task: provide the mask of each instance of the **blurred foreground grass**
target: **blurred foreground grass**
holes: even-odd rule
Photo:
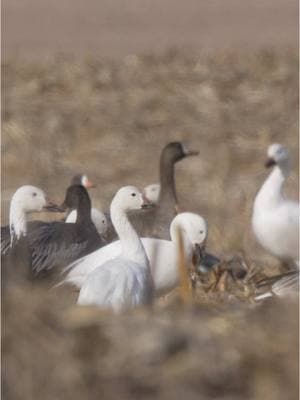
[[[224,53],[209,57],[186,55],[171,51],[162,55],[130,56],[114,61],[89,58],[81,61],[59,57],[40,63],[11,62],[3,65],[2,156],[2,221],[7,224],[9,200],[15,189],[22,184],[34,184],[44,189],[55,201],[61,201],[71,177],[81,171],[86,173],[99,185],[91,194],[94,205],[107,209],[113,195],[120,186],[130,184],[142,187],[158,180],[158,161],[161,149],[168,141],[185,140],[200,151],[199,157],[182,161],[176,167],[176,182],[182,209],[198,212],[207,218],[210,227],[208,249],[222,257],[241,254],[251,268],[264,269],[268,274],[277,272],[278,262],[266,253],[255,243],[250,227],[251,210],[255,194],[267,175],[263,167],[267,145],[273,142],[285,143],[293,154],[293,172],[287,186],[287,193],[296,199],[298,195],[298,56],[296,51],[274,52],[265,50],[252,54]],[[5,399],[75,399],[80,398],[131,399],[140,398],[237,399],[296,399],[298,394],[298,304],[274,302],[258,307],[222,296],[191,308],[181,308],[175,300],[147,312],[141,310],[118,317],[96,311],[73,310],[63,290],[59,292],[24,287],[6,292],[4,304],[3,333]]]

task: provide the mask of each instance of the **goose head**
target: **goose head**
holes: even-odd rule
[[[175,163],[186,157],[196,155],[198,155],[198,151],[192,150],[190,149],[186,143],[180,142],[172,142],[168,144],[167,144],[163,150],[162,152],[161,159],[165,161],[166,162]]]
[[[71,186],[74,185],[81,185],[88,189],[89,188],[95,188],[96,186],[88,177],[86,174],[78,174],[74,176],[71,181]]]
[[[156,204],[157,204],[159,200],[160,190],[160,184],[150,184],[143,189],[143,193],[144,195],[151,203]]]
[[[58,212],[63,211],[60,207],[48,200],[44,192],[40,189],[36,187],[29,185],[24,185],[17,190],[14,194],[11,201],[10,208],[9,224],[10,228],[11,238],[11,245],[15,237],[19,239],[22,235],[26,235],[26,214],[33,212],[49,211]]]
[[[117,208],[122,211],[127,213],[131,211],[144,209],[149,207],[152,205],[146,197],[134,186],[126,186],[119,189],[115,195],[112,201],[111,205],[111,209]]]
[[[59,207],[48,199],[45,194],[44,191],[34,186],[29,185],[25,185],[17,189],[12,198],[11,205],[13,207],[19,207],[22,211],[26,213],[46,211],[54,211],[52,212],[62,211]]]
[[[265,163],[265,167],[269,168],[273,166],[277,165],[282,168],[282,167],[285,168],[289,166],[290,159],[290,155],[288,149],[282,145],[280,144],[274,143],[268,147],[267,155],[268,157]]]
[[[84,206],[86,210],[90,211],[91,205],[91,201],[87,191],[85,187],[81,185],[72,185],[67,188],[65,199],[61,207],[62,209],[66,210],[68,209],[73,210],[77,210],[82,206]]]
[[[200,255],[204,253],[208,231],[207,224],[204,218],[197,214],[188,212],[184,212],[177,215],[172,221],[170,229],[170,234],[173,241],[176,237],[178,228],[179,228],[185,240],[187,240],[193,245],[194,251]]]
[[[108,226],[108,222],[106,217],[104,213],[101,211],[95,208],[92,208],[91,212],[91,216],[92,220],[96,227],[100,235],[105,236],[106,232],[107,234]]]

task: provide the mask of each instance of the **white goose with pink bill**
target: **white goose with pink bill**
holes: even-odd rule
[[[294,266],[299,265],[299,202],[294,201],[286,198],[282,191],[284,183],[290,172],[290,156],[287,148],[279,144],[272,144],[268,149],[268,159],[265,165],[268,168],[274,167],[272,171],[260,189],[255,199],[252,217],[252,224],[253,230],[258,241],[269,253],[278,258],[283,262]]]
[[[118,312],[138,306],[148,305],[152,303],[153,295],[153,283],[149,266],[149,261],[142,243],[127,217],[127,213],[131,210],[137,210],[148,206],[141,192],[134,186],[127,186],[118,190],[112,201],[110,209],[112,222],[120,239],[121,245],[121,253],[117,254],[103,264],[100,269],[95,270],[85,281],[81,288],[78,300],[78,304],[83,305],[95,305],[105,308],[111,308],[115,311]]]

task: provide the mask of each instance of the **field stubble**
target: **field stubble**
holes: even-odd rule
[[[176,184],[182,209],[201,213],[209,222],[208,249],[222,258],[240,254],[251,268],[262,268],[266,274],[276,274],[279,264],[256,244],[251,231],[251,211],[255,195],[267,174],[263,166],[267,146],[274,141],[289,146],[293,157],[293,171],[286,188],[287,194],[296,199],[298,195],[298,60],[296,51],[274,52],[266,50],[244,56],[228,52],[209,57],[182,54],[172,50],[161,55],[130,56],[114,61],[91,58],[80,60],[57,57],[42,63],[9,62],[3,65],[2,156],[2,222],[7,223],[9,200],[14,190],[22,184],[32,184],[42,187],[54,200],[61,202],[72,175],[81,171],[87,173],[98,186],[91,194],[94,205],[106,209],[113,195],[120,186],[130,184],[141,187],[158,181],[158,161],[161,149],[168,141],[185,140],[201,152],[199,156],[182,161],[176,167]],[[190,308],[183,308],[175,302],[155,307],[153,312],[137,311],[118,318],[93,310],[84,312],[70,308],[64,292],[51,292],[25,287],[9,291],[4,302],[4,388],[7,399],[60,398],[94,397],[100,393],[106,398],[141,398],[182,398],[184,392],[188,399],[295,399],[297,395],[298,305],[293,303],[272,304],[258,308],[246,302],[233,301],[223,295]]]

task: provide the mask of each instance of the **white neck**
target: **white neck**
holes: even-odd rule
[[[122,249],[122,256],[135,262],[143,265],[149,266],[149,262],[145,251],[142,243],[139,237],[130,222],[125,212],[112,202],[110,210],[112,223],[119,237],[121,243]]]
[[[179,239],[178,230],[180,231],[183,242],[184,254],[185,259],[187,262],[191,262],[193,254],[193,245],[189,239],[188,238],[186,233],[182,230],[183,226],[182,222],[181,222],[176,219],[171,223],[170,230],[170,234],[172,242],[173,242],[178,250],[179,246]]]
[[[20,239],[21,235],[26,236],[27,230],[26,218],[26,214],[22,207],[18,203],[13,200],[12,200],[10,208],[10,225],[11,245],[14,239],[14,238],[19,239]]]
[[[273,170],[268,177],[261,188],[257,196],[260,202],[263,202],[265,206],[275,206],[283,199],[282,192],[282,187],[285,180],[289,173],[289,169],[288,166],[283,167],[275,166]]]

